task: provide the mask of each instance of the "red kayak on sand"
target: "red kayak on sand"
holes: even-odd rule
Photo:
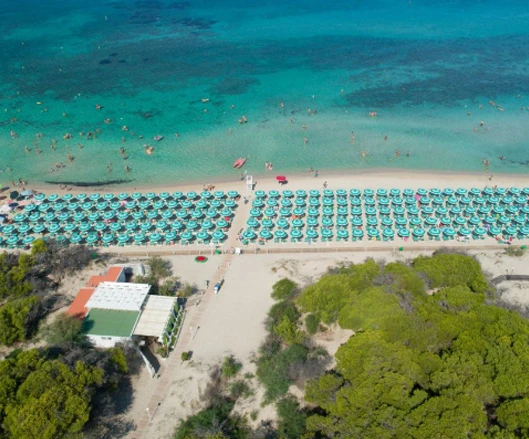
[[[247,159],[241,157],[234,161],[233,168],[241,168],[245,163]]]

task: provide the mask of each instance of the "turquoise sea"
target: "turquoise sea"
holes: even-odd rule
[[[0,11],[0,113],[0,183],[20,178],[32,182],[104,183],[114,181],[135,185],[237,178],[241,172],[232,169],[232,162],[240,156],[249,157],[245,170],[255,174],[265,173],[264,162],[273,162],[273,175],[316,168],[320,170],[387,168],[408,168],[430,170],[484,171],[483,158],[490,160],[490,173],[528,173],[529,167],[529,10],[526,0],[455,0],[451,1],[413,0],[307,0],[303,2],[288,0],[189,0],[112,0],[23,0],[2,3]],[[143,144],[154,146],[152,155],[145,154]],[[86,139],[86,132],[97,132],[97,139]],[[57,161],[66,166],[51,173]],[[155,135],[165,136],[162,141],[153,141]],[[249,122],[237,123],[244,115]],[[124,146],[126,159],[119,152]]]

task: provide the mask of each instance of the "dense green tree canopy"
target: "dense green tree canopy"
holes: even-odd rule
[[[327,275],[305,291],[298,301],[304,310],[312,312],[326,322],[337,320],[342,326],[358,331],[337,352],[335,369],[307,385],[306,400],[321,408],[307,420],[307,430],[331,438],[470,438],[494,438],[529,437],[529,322],[517,314],[486,303],[484,292],[489,288],[478,263],[470,257],[456,254],[439,254],[429,258],[419,257],[409,266],[394,263],[380,269],[371,261],[334,274]],[[437,290],[427,295],[421,278],[424,274]],[[358,280],[362,277],[369,280],[367,284]]]

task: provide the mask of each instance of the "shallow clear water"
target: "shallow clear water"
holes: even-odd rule
[[[378,167],[471,171],[483,170],[482,158],[490,160],[490,172],[527,173],[529,162],[529,109],[529,80],[529,10],[525,1],[369,1],[236,1],[195,0],[187,2],[152,0],[104,2],[100,0],[46,1],[23,0],[3,5],[1,12],[0,127],[0,181],[21,178],[35,182],[90,182],[125,181],[142,184],[214,179],[240,175],[230,167],[238,156],[249,156],[247,170],[262,173],[266,161],[274,162],[274,172],[285,174],[308,169],[362,169]],[[96,139],[88,140],[78,134],[101,129]],[[152,156],[144,153],[143,144],[155,146]],[[63,162],[66,167],[52,173],[55,162]],[[126,149],[127,161],[119,153],[122,145]],[[49,147],[54,137],[57,141],[55,152]],[[72,133],[73,139],[62,140],[64,133]],[[152,140],[155,135],[166,136],[159,142]],[[11,139],[10,131],[15,131],[19,138]],[[245,115],[249,123],[237,123]]]

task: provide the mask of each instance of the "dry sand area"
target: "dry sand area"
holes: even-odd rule
[[[155,410],[152,421],[144,432],[143,437],[165,439],[171,438],[178,421],[201,407],[200,396],[207,383],[209,372],[214,365],[220,364],[225,356],[232,355],[245,364],[242,373],[256,371],[252,360],[259,345],[266,335],[263,324],[268,310],[273,303],[270,293],[272,285],[282,277],[289,277],[303,286],[315,281],[330,267],[340,263],[361,263],[369,256],[387,261],[404,260],[416,257],[419,252],[378,252],[371,254],[356,252],[335,254],[259,255],[243,255],[234,258],[225,277],[225,283],[219,294],[213,297],[204,311],[199,328],[189,328],[184,321],[184,330],[196,334],[189,347],[193,352],[193,360],[172,370],[165,370],[162,364],[161,373],[171,374],[170,384],[166,391],[166,396]],[[481,262],[484,270],[494,276],[505,274],[505,270],[519,274],[529,274],[529,256],[519,257],[508,257],[500,251],[473,252]],[[205,264],[196,264],[191,256],[174,256],[169,258],[173,264],[175,273],[184,281],[204,285],[204,280],[213,276],[221,257],[213,257]],[[125,417],[132,421],[137,420],[145,411],[157,382],[144,371],[137,380],[134,403]],[[269,407],[260,407],[262,392],[258,392],[238,408],[241,412],[250,413],[256,410],[260,412],[257,421],[274,418],[273,408]],[[517,283],[507,282],[500,287],[508,287],[502,297],[514,303],[529,305],[529,285],[518,288]],[[320,340],[331,354],[347,339],[347,335],[336,330],[335,337]],[[195,308],[192,298],[188,308],[188,322]],[[131,432],[130,438],[140,437]]]

